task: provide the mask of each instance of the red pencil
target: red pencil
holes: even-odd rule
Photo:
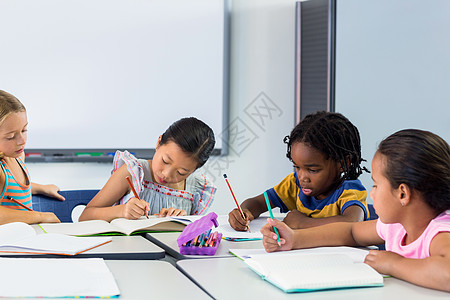
[[[26,206],[17,200],[11,197],[12,196],[7,196],[7,199],[14,201],[15,203],[21,206],[29,211],[33,211],[32,209]]]
[[[130,178],[128,177],[130,176],[126,176],[126,179],[135,197],[135,198],[140,199],[132,183]],[[146,209],[145,214],[148,220],[148,213]]]
[[[247,220],[237,200],[227,178],[227,176],[228,175],[224,174],[223,175],[227,184],[229,188],[233,198],[235,202],[243,220],[247,221]],[[248,225],[247,224],[247,229],[250,233],[250,229]]]

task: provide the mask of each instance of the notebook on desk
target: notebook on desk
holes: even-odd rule
[[[0,252],[11,253],[51,254],[62,255],[76,255],[99,246],[111,242],[111,238],[107,237],[97,237],[83,238],[58,234],[37,234],[32,226],[21,222],[14,222],[0,226]]]
[[[231,252],[243,260],[246,265],[265,280],[287,293],[300,292],[307,292],[330,289],[334,289],[383,286],[383,277],[367,264],[363,263],[365,250],[346,247],[325,247],[321,248],[289,251],[270,253],[263,253],[264,249],[230,249]]]
[[[147,232],[161,232],[182,231],[192,221],[188,218],[182,217],[165,217],[159,218],[155,216],[149,216],[149,218],[143,217],[137,220],[131,220],[123,218],[118,218],[109,222],[102,220],[92,220],[73,223],[44,223],[40,226],[48,233],[56,233],[77,236],[108,235],[132,235]]]

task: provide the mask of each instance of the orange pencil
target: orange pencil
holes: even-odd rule
[[[7,196],[7,199],[14,201],[15,203],[28,210],[29,211],[33,211],[32,209],[26,206],[17,200],[11,197],[12,196]]]
[[[235,202],[243,220],[247,221],[247,220],[236,198],[227,178],[227,176],[228,175],[224,174],[223,175],[227,184],[229,188],[233,198]],[[248,225],[247,224],[247,229],[249,233],[250,231],[250,229]]]
[[[135,198],[140,199],[136,191],[137,190],[135,190],[130,178],[128,177],[130,176],[126,176],[126,179],[135,197]],[[146,209],[145,214],[148,220],[148,212]]]

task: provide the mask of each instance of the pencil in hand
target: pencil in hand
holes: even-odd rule
[[[264,196],[269,213],[270,217],[272,220],[274,219],[272,210],[271,205],[266,192],[264,192]],[[279,233],[276,227],[274,225],[273,227],[275,234],[276,232],[277,238],[277,242],[280,247],[281,247],[281,242]]]
[[[129,176],[126,176],[126,179],[129,186],[133,193],[135,198],[140,199],[133,185]],[[149,218],[148,215],[148,211],[146,206],[145,215],[147,219]]]
[[[247,219],[244,214],[236,198],[227,178],[227,176],[228,175],[224,174],[223,175],[231,193],[237,207],[244,221],[247,221]],[[248,224],[247,226],[246,224],[247,230],[249,233],[251,232]]]

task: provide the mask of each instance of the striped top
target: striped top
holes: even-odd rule
[[[358,180],[346,180],[325,199],[319,200],[314,197],[305,195],[301,188],[296,172],[289,174],[289,175],[275,187],[266,191],[271,202],[275,207],[279,207],[282,212],[287,212],[295,209],[303,213],[312,218],[321,218],[342,215],[346,208],[355,205],[361,207],[365,215],[364,219],[369,220],[369,213],[366,200],[367,193],[362,183]]]
[[[121,166],[125,164],[130,175],[134,187],[139,196],[139,198],[149,203],[150,209],[150,214],[156,214],[160,212],[162,208],[169,208],[171,207],[185,210],[188,215],[204,215],[213,203],[216,188],[212,182],[199,170],[188,176],[186,182],[185,190],[176,190],[154,182],[148,160],[142,159],[138,159],[127,151],[117,151],[114,158],[113,173]],[[125,204],[130,198],[135,197],[131,191],[129,194],[124,196],[117,204]]]
[[[2,190],[0,201],[0,205],[10,208],[20,210],[27,210],[13,201],[8,199],[8,196],[20,202],[31,209],[32,207],[32,198],[30,177],[27,169],[22,159],[20,158],[16,158],[17,163],[20,165],[26,176],[26,180],[29,184],[23,184],[17,181],[9,168],[4,160],[0,160],[0,165],[5,176],[5,184]]]

